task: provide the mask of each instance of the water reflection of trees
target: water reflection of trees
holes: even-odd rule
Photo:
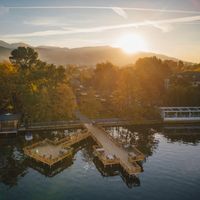
[[[111,127],[107,128],[108,133],[117,141],[121,143],[122,143],[123,146],[126,147],[133,145],[141,151],[147,157],[152,155],[154,150],[157,148],[158,144],[158,140],[155,139],[155,135],[153,131],[149,128],[143,129],[145,128],[137,128],[130,126],[126,126],[128,127]]]
[[[24,135],[24,134],[19,135],[16,137],[17,136],[5,137],[1,137],[0,140],[0,182],[11,187],[15,186],[22,177],[26,175],[28,167],[31,167],[39,171],[45,175],[50,176],[54,175],[60,172],[70,165],[70,161],[66,164],[59,166],[55,169],[50,170],[46,168],[43,167],[45,166],[38,165],[35,163],[29,161],[24,155],[23,151],[23,147],[48,137],[52,139],[56,138],[60,138],[64,136],[65,136],[65,131],[52,132],[46,131],[46,132],[38,133],[33,133],[33,140],[31,141],[26,141]],[[67,131],[69,135],[70,134],[77,131],[76,129],[72,129]]]
[[[184,127],[164,127],[162,131],[163,135],[171,142],[178,142],[183,143],[196,145],[199,144],[200,140],[200,127],[198,126],[190,127],[186,127],[182,126]]]
[[[0,182],[4,183],[4,184],[9,186],[12,187],[16,185],[21,177],[25,176],[25,175],[27,172],[27,167],[25,164],[25,159],[22,150],[23,142],[20,136],[17,138],[5,138],[0,140]]]

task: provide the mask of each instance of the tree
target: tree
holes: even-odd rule
[[[142,95],[143,103],[147,104],[150,106],[157,105],[161,105],[165,89],[164,85],[164,81],[171,73],[171,71],[168,65],[161,60],[155,57],[147,57],[138,60],[135,65],[135,76],[137,77],[141,87],[140,90],[143,94]]]
[[[21,69],[26,70],[24,69],[29,69],[35,64],[38,62],[38,53],[33,49],[29,47],[17,47],[19,48],[15,49],[11,52],[11,56],[9,58],[12,64],[18,67]]]
[[[32,120],[37,121],[38,119],[43,121],[54,120],[69,119],[73,118],[73,114],[76,108],[76,102],[75,97],[70,87],[65,84],[60,84],[57,86],[58,87],[53,89],[49,88],[44,88],[39,91],[41,92],[37,94],[37,100],[34,107],[28,109],[27,111],[28,113],[29,111],[32,116]]]
[[[15,108],[14,107],[13,94],[16,89],[16,83],[15,85],[16,77],[16,70],[13,66],[13,65],[7,62],[3,62],[5,63],[0,63],[0,111],[10,111]]]
[[[88,91],[86,96],[81,96],[80,99],[80,111],[84,114],[90,118],[96,118],[100,117],[100,116],[102,109],[102,105],[100,101],[98,100],[100,99],[96,99],[95,95],[95,91],[91,89],[89,90]]]
[[[10,58],[11,63],[6,63],[0,64],[0,110],[4,110],[8,111],[8,107],[11,108],[9,111],[19,112],[23,115],[27,115],[30,116],[32,121],[49,120],[55,120],[72,118],[76,106],[76,102],[75,97],[72,90],[69,86],[66,80],[65,82],[66,77],[65,68],[62,66],[56,66],[52,64],[48,64],[37,59],[39,54],[29,47],[20,47],[12,51]]]
[[[96,69],[94,71],[94,76],[93,81],[92,83],[95,89],[106,95],[110,95],[110,94],[113,90],[115,87],[117,82],[118,68],[111,63],[107,62],[105,63],[100,63],[96,65]]]

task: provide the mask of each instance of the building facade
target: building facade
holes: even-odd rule
[[[164,122],[170,122],[189,121],[193,121],[197,122],[198,120],[200,123],[200,107],[160,107],[160,110],[161,116]]]

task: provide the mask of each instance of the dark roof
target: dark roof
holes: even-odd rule
[[[20,114],[16,114],[8,113],[6,114],[0,115],[0,121],[8,121],[15,120],[19,120],[21,116]]]

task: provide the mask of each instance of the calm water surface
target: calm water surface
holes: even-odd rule
[[[171,129],[163,129],[156,133],[150,133],[148,129],[136,129],[132,127],[124,128],[119,128],[113,127],[108,129],[113,138],[127,140],[127,134],[132,141],[147,157],[145,161],[141,164],[144,171],[136,177],[129,178],[119,171],[114,171],[117,169],[103,169],[100,163],[94,157],[92,153],[92,141],[86,141],[76,148],[76,152],[72,161],[68,161],[57,168],[49,170],[27,159],[23,154],[22,147],[32,143],[25,140],[24,135],[10,138],[0,138],[0,200],[10,200],[17,199],[21,200],[42,199],[52,199],[63,200],[70,199],[74,200],[85,199],[100,199],[145,199],[154,200],[158,199],[195,200],[200,198],[200,129],[183,129],[179,130]],[[54,137],[52,133],[41,133],[39,134],[33,134],[33,140],[36,141],[46,137]],[[55,137],[62,137],[62,133],[60,133]]]

